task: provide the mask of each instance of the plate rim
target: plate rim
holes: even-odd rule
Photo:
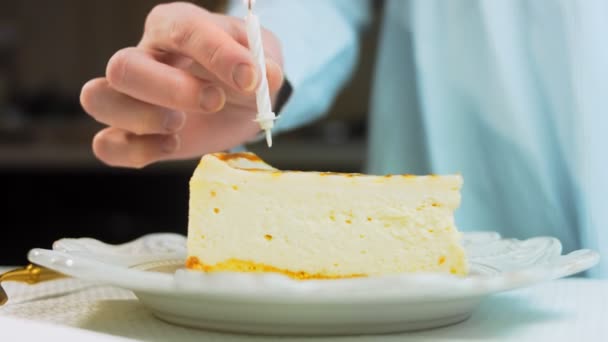
[[[85,253],[73,253],[63,250],[33,248],[28,254],[28,259],[34,263],[83,280],[100,282],[130,290],[136,293],[170,296],[212,296],[217,299],[244,301],[264,302],[273,301],[296,303],[310,302],[317,298],[323,302],[367,301],[398,300],[402,302],[416,302],[434,300],[442,300],[485,296],[495,293],[507,291],[576,274],[595,266],[599,261],[599,253],[588,249],[581,249],[564,255],[560,253],[559,257],[567,257],[572,255],[577,262],[562,268],[547,269],[537,265],[533,267],[512,272],[503,272],[499,277],[471,275],[464,277],[460,277],[447,274],[423,273],[394,275],[343,280],[307,280],[306,284],[319,286],[331,282],[357,282],[392,281],[397,280],[404,283],[415,283],[422,286],[428,281],[449,280],[454,291],[450,293],[429,293],[427,297],[414,296],[392,289],[381,295],[376,294],[372,295],[359,292],[354,295],[336,295],[336,292],[318,293],[304,291],[279,293],[254,292],[214,291],[201,287],[197,289],[190,286],[196,284],[179,283],[176,279],[178,274],[161,273],[129,268],[125,266],[107,263],[87,257]],[[221,273],[210,275],[195,271],[186,271],[196,277],[205,276],[231,275],[250,281],[256,277],[260,277],[264,280],[275,278],[285,282],[304,283],[278,274],[245,274]],[[143,241],[147,238],[153,237],[158,238],[171,236],[185,239],[184,235],[173,233],[153,233],[144,235],[127,243],[116,245],[110,245],[91,238],[83,238],[96,243],[100,243],[111,248],[120,248]],[[465,237],[475,237],[493,240],[498,239],[525,241],[530,240],[505,239],[496,232],[488,231],[462,232]],[[62,241],[74,241],[79,239],[60,239],[54,244],[54,248],[60,249]],[[168,253],[165,257],[173,255],[182,255],[178,253]],[[94,271],[81,271],[86,269]]]

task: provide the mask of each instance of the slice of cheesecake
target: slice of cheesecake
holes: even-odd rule
[[[187,268],[204,271],[277,272],[299,279],[324,279],[393,274],[408,272],[443,272],[458,275],[466,275],[467,267],[464,251],[460,243],[460,235],[455,226],[453,215],[460,202],[461,176],[416,176],[408,175],[390,176],[288,171],[280,171],[268,165],[255,155],[250,153],[218,154],[205,155],[191,177],[190,190]]]

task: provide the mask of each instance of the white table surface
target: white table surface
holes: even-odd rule
[[[156,319],[140,304],[131,292],[113,287],[87,283],[74,279],[63,279],[31,286],[19,283],[6,282],[2,284],[9,294],[9,302],[0,308],[0,340],[39,341],[73,340],[102,341],[261,341],[286,340],[309,341],[551,341],[599,342],[608,341],[608,280],[593,280],[572,278],[545,283],[533,287],[492,296],[484,302],[469,320],[453,326],[432,330],[395,335],[312,338],[302,338],[251,336],[224,334],[174,326]],[[0,272],[8,269],[0,267]]]

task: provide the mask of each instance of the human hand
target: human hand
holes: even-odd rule
[[[193,158],[207,153],[230,149],[256,136],[260,126],[254,121],[256,114],[255,92],[261,76],[247,47],[247,36],[243,20],[219,14],[215,14],[189,3],[172,3],[155,7],[147,16],[143,37],[137,46],[120,50],[109,60],[105,77],[94,79],[84,84],[81,94],[81,105],[94,119],[108,126],[96,134],[93,140],[93,151],[100,160],[111,166],[140,168],[161,160]],[[283,82],[283,59],[278,39],[271,32],[263,30],[263,37],[268,81],[273,102]]]

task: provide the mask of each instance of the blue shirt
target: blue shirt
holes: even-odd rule
[[[476,0],[445,1],[439,0],[386,0],[370,112],[370,142],[367,173],[462,173],[465,180],[462,203],[455,217],[460,230],[494,230],[507,237],[524,238],[548,234],[561,240],[565,252],[588,247],[608,256],[608,48],[608,2],[600,0],[512,0],[508,1]],[[358,34],[369,21],[369,2],[364,0],[264,0],[257,3],[262,24],[276,34],[283,43],[286,73],[294,88],[294,94],[285,107],[277,129],[290,129],[312,121],[327,111],[340,87],[349,79],[357,60]],[[598,277],[608,277],[608,262],[602,262],[588,273]],[[242,5],[237,1],[232,5],[235,15]]]

